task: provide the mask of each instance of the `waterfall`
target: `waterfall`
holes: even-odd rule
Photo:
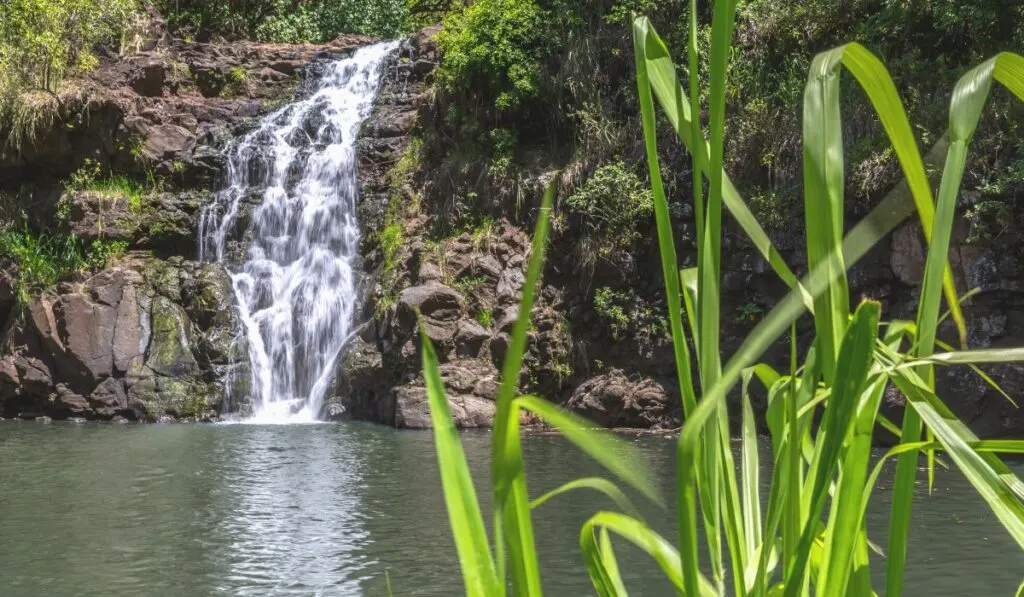
[[[359,235],[357,215],[356,139],[362,122],[370,113],[380,80],[382,64],[398,42],[386,42],[359,49],[353,56],[328,65],[309,98],[286,106],[265,117],[258,127],[230,147],[226,184],[202,215],[200,223],[200,260],[225,262],[231,276],[249,362],[249,383],[228,383],[227,394],[232,403],[249,397],[255,422],[295,422],[316,420],[334,375],[335,362],[349,334],[357,301],[356,275]],[[226,256],[239,233],[249,243],[243,262],[236,267]],[[246,209],[255,196],[258,206],[248,215]]]

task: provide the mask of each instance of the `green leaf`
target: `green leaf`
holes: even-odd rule
[[[603,494],[609,498],[621,509],[629,515],[639,518],[639,513],[628,498],[614,483],[599,477],[584,477],[566,483],[546,493],[532,501],[530,505],[531,509],[536,509],[551,499],[560,495],[579,489],[590,489]]]
[[[581,547],[585,553],[594,552],[587,544],[594,541],[594,533],[596,529],[603,528],[624,538],[654,558],[667,577],[680,593],[685,591],[684,572],[680,566],[679,552],[667,541],[643,522],[622,514],[602,511],[595,514],[585,523],[581,531]],[[698,570],[694,583],[698,588],[698,592],[693,594],[703,597],[718,597],[715,588]]]
[[[437,357],[421,322],[421,346],[423,367],[433,429],[433,433],[445,500],[462,571],[466,594],[472,597],[490,597],[501,593],[476,493],[454,421],[452,417],[437,364]]]
[[[526,345],[526,337],[535,296],[543,265],[551,209],[554,201],[555,186],[552,182],[545,193],[538,214],[521,302],[502,370],[492,436],[492,466],[495,518],[495,541],[500,551],[507,542],[513,590],[517,595],[541,595],[542,591],[527,490],[519,427],[519,406],[514,400]],[[499,567],[504,559],[499,557]]]

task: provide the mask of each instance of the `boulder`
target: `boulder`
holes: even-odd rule
[[[229,281],[222,267],[176,260],[164,261],[128,254],[123,266],[108,268],[80,282],[65,283],[32,299],[26,308],[25,324],[11,327],[0,341],[14,348],[10,355],[0,360],[0,401],[6,401],[4,412],[39,412],[58,418],[79,417],[107,419],[120,415],[150,421],[164,414],[189,418],[209,418],[224,394],[212,361],[227,365],[234,321]],[[7,399],[20,396],[13,404]]]
[[[439,343],[451,340],[457,330],[458,320],[462,313],[464,298],[456,291],[438,283],[431,283],[426,285],[410,287],[402,291],[399,296],[397,308],[397,323],[403,332],[415,331],[417,324],[417,311],[422,315],[427,334],[433,342]]]
[[[475,359],[463,359],[444,364],[440,369],[453,419],[459,428],[491,427],[496,409],[495,399],[497,390],[498,371],[487,362]],[[421,378],[393,390],[395,408],[394,425],[399,428],[424,429],[432,427],[426,390]]]
[[[571,410],[604,427],[651,428],[670,428],[678,423],[671,396],[662,384],[652,379],[647,378],[637,381],[630,380],[623,371],[617,369],[591,379],[576,388],[566,406]]]

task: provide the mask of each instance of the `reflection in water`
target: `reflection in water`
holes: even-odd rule
[[[224,463],[222,483],[229,505],[215,531],[228,547],[223,553],[218,591],[241,595],[293,594],[298,595],[350,595],[358,593],[359,576],[369,563],[357,553],[370,539],[362,523],[361,501],[355,492],[363,485],[359,461],[359,448],[333,426],[305,426],[302,434],[283,426],[243,428]]]
[[[448,596],[462,593],[461,577],[446,518],[431,435],[357,424],[269,426],[240,425],[188,426],[41,425],[5,421],[0,428],[0,597],[384,596],[386,572],[397,596]],[[1021,552],[958,473],[939,470],[932,497],[922,488],[915,510],[907,578],[907,595],[1012,595],[1024,570]],[[574,596],[592,594],[578,551],[579,527],[589,513],[612,506],[598,494],[579,492],[556,498],[535,512],[538,546],[546,594]],[[523,441],[532,496],[574,477],[599,473],[597,466],[580,456],[561,438],[544,436]],[[616,544],[631,595],[667,597],[674,594],[653,563],[634,548]],[[670,502],[674,442],[661,438],[632,439],[645,453]],[[490,434],[475,433],[462,436],[480,496],[486,501]],[[886,480],[869,515],[869,533],[883,545],[889,505]],[[642,508],[649,522],[669,538],[676,536],[671,512],[648,505]],[[885,567],[876,560],[872,567],[878,585]]]

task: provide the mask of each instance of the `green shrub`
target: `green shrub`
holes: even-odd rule
[[[121,240],[97,239],[92,242],[86,260],[86,264],[91,271],[99,271],[105,269],[112,258],[122,255],[128,250],[128,242]]]
[[[481,97],[500,111],[511,111],[539,98],[549,82],[545,63],[551,56],[553,34],[550,17],[534,0],[478,0],[467,6],[456,6],[445,18],[437,40],[444,56],[437,73],[438,80],[444,89],[451,94]]]
[[[664,337],[668,331],[666,319],[657,309],[645,301],[632,289],[619,290],[608,287],[602,287],[595,292],[593,303],[594,312],[603,323],[613,339],[620,340],[630,337],[644,339],[650,339]]]
[[[605,248],[629,248],[639,238],[638,225],[649,218],[653,210],[653,204],[651,192],[631,169],[621,162],[615,162],[598,168],[590,178],[566,199],[566,210],[580,217],[589,233],[607,241]]]
[[[7,90],[38,89],[54,91],[58,83],[67,75],[92,68],[97,62],[91,51],[94,44],[102,43],[119,47],[122,33],[137,9],[135,0],[8,0],[0,4],[0,89]]]
[[[486,328],[490,328],[493,324],[493,312],[489,309],[484,309],[479,311],[476,315],[476,319],[478,323],[482,326]]]

